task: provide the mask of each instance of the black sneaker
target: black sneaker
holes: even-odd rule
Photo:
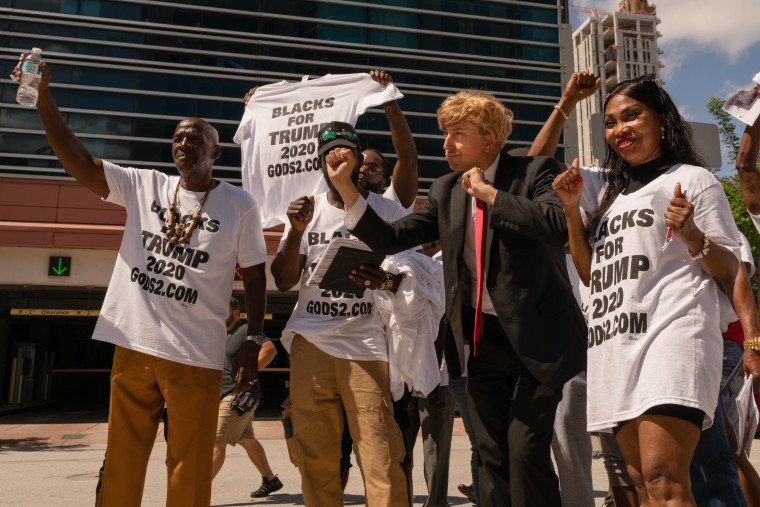
[[[273,493],[283,488],[283,485],[279,478],[275,475],[274,479],[268,480],[262,477],[262,483],[260,487],[256,490],[251,493],[251,498],[259,498],[268,496]]]
[[[474,490],[472,485],[459,484],[457,488],[459,492],[469,499],[472,503],[476,503],[476,499]]]

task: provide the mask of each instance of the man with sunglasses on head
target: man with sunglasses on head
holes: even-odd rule
[[[291,420],[298,452],[304,502],[306,506],[337,506],[343,503],[340,479],[341,436],[344,423],[344,410],[365,484],[366,503],[375,506],[392,506],[409,505],[406,482],[400,463],[404,455],[402,436],[392,414],[385,325],[375,308],[372,293],[367,290],[360,296],[308,286],[307,281],[318,259],[333,237],[350,237],[344,223],[345,210],[340,195],[325,176],[329,189],[324,193],[299,198],[290,203],[287,213],[289,224],[272,265],[272,272],[278,289],[285,291],[300,283],[299,299],[282,334],[281,342],[291,355],[290,397],[292,405]],[[324,174],[326,155],[337,148],[352,150],[356,161],[350,179],[357,185],[361,155],[360,145],[352,125],[341,122],[330,122],[318,132],[318,153]],[[387,277],[377,266],[361,266],[350,278],[367,288],[396,291],[401,277]],[[380,215],[391,221],[407,214],[400,205],[361,189]]]

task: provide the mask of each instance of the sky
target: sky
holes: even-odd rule
[[[660,34],[659,44],[662,51],[661,62],[665,65],[661,70],[664,87],[671,96],[685,118],[690,121],[715,123],[705,106],[712,95],[724,99],[738,89],[751,89],[753,76],[760,71],[760,0],[723,0],[710,2],[703,0],[660,0],[649,4],[657,5],[657,16],[661,21],[658,27]],[[570,0],[570,4],[585,7],[593,7],[609,12],[618,10],[619,0]],[[589,14],[571,11],[571,23],[574,30],[587,18]],[[722,175],[731,174],[735,168],[728,166],[724,147]],[[745,125],[736,120],[736,135],[741,135]]]

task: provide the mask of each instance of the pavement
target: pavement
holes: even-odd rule
[[[44,409],[0,416],[0,475],[2,479],[0,502],[4,507],[29,506],[81,507],[94,505],[94,492],[106,445],[107,424],[102,410],[66,410],[61,408],[49,411]],[[211,506],[222,507],[255,505],[270,506],[288,506],[303,505],[298,471],[289,461],[280,420],[258,420],[254,422],[256,437],[261,441],[273,470],[285,484],[283,489],[267,498],[251,499],[249,493],[260,485],[261,479],[241,447],[228,448],[226,462],[213,484]],[[449,502],[451,506],[472,505],[457,490],[458,484],[471,482],[469,469],[470,447],[460,419],[455,420],[449,476]],[[165,463],[166,445],[160,428],[149,463],[142,506],[156,507],[165,505],[166,485]],[[419,436],[413,458],[419,465],[414,468],[414,506],[422,506],[426,497],[426,488],[422,468],[422,445]],[[358,506],[364,505],[362,480],[358,468],[354,465],[345,494],[345,505]],[[607,482],[601,459],[593,459],[592,464],[593,481],[597,505],[601,505],[607,489]],[[756,467],[760,465],[760,449],[753,452],[751,458]]]

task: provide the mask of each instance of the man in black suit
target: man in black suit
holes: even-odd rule
[[[475,350],[468,362],[468,385],[474,429],[480,455],[479,472],[480,501],[482,506],[523,507],[560,506],[559,486],[550,461],[550,446],[555,411],[565,382],[585,368],[585,324],[568,282],[563,247],[568,235],[561,204],[550,186],[559,170],[555,161],[549,158],[514,157],[501,150],[510,132],[513,114],[491,95],[468,90],[446,98],[437,112],[439,125],[445,134],[444,151],[453,173],[437,179],[431,187],[428,202],[418,211],[392,223],[383,222],[359,195],[349,178],[354,162],[350,150],[336,149],[327,155],[328,174],[348,209],[345,221],[351,231],[376,251],[392,254],[439,238],[442,244],[446,293],[447,365],[455,378],[464,370],[464,341],[469,340]],[[475,224],[479,199],[486,203],[485,259],[480,298],[478,292]],[[483,312],[476,336],[474,323],[478,320],[478,306]]]

